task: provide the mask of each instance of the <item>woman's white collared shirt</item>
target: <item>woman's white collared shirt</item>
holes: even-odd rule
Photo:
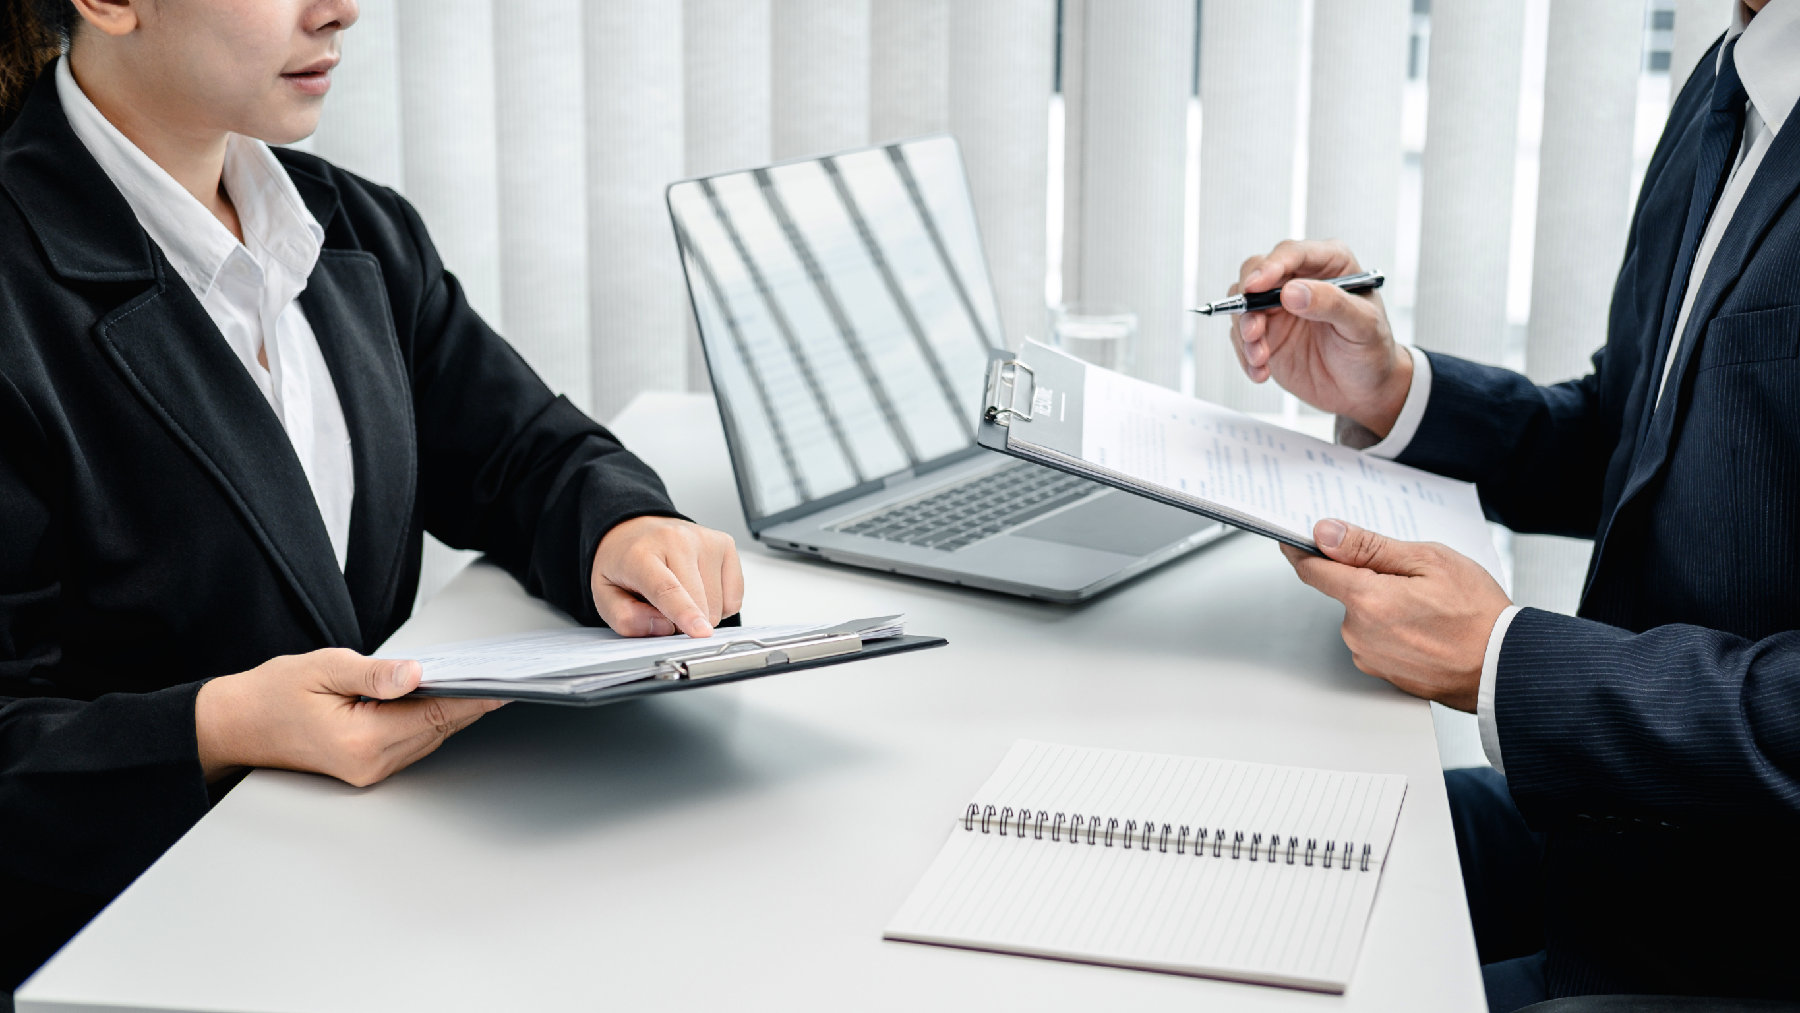
[[[354,483],[350,440],[341,404],[315,335],[297,301],[318,258],[324,234],[283,169],[264,142],[234,134],[228,140],[222,184],[238,214],[244,239],[241,244],[209,210],[114,127],[89,100],[72,76],[67,56],[59,60],[56,75],[60,103],[75,133],[123,195],[140,223],[199,301],[280,420],[308,481],[341,571],[346,562]],[[258,351],[266,349],[267,369],[258,360]]]

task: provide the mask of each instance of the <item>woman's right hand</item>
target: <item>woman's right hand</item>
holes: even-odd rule
[[[345,649],[325,649],[302,655],[277,657],[249,671],[211,680],[201,688],[196,703],[196,727],[201,763],[209,783],[245,767],[269,767],[323,773],[360,787],[373,784],[432,752],[448,737],[504,703],[500,701],[434,698],[400,699],[417,687],[422,673],[417,662],[371,659]]]
[[[1318,410],[1349,417],[1384,438],[1393,427],[1410,389],[1413,366],[1411,354],[1394,341],[1378,292],[1348,293],[1334,286],[1305,280],[1340,277],[1362,271],[1349,249],[1337,241],[1283,241],[1266,256],[1246,259],[1231,293],[1281,290],[1281,308],[1234,317],[1230,336],[1240,362],[1250,379],[1260,384],[1272,377],[1286,390]]]

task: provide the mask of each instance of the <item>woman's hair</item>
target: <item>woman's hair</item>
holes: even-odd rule
[[[0,0],[0,131],[5,131],[22,107],[27,94],[44,67],[62,53],[74,30],[77,14],[69,0]]]

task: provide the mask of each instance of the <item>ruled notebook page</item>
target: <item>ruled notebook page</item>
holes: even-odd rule
[[[1342,992],[1355,963],[1406,789],[1406,778],[1067,746],[1021,740],[957,820],[945,846],[886,931],[884,937]],[[1194,844],[1201,827],[1208,836],[1197,854]],[[1363,845],[1369,845],[1368,871],[1363,870]]]

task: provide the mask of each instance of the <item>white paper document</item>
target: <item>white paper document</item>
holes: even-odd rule
[[[1404,775],[1354,773],[1019,741],[955,822],[944,847],[885,931],[888,938],[1342,992],[1352,976],[1406,792]]]
[[[1077,375],[1068,368],[1075,361],[1056,350],[1029,342],[1021,355],[1046,375],[1081,376],[1079,435],[1060,431],[1068,409],[1062,393],[1035,385],[1034,401],[1056,402],[1058,413],[1033,412],[1039,421],[1014,421],[1007,436],[1011,443],[1040,443],[1104,472],[1174,493],[1174,497],[1254,530],[1261,528],[1311,546],[1314,522],[1334,517],[1403,541],[1438,541],[1477,561],[1503,584],[1505,579],[1475,487],[1266,423],[1229,409],[1102,368],[1086,366]]]

